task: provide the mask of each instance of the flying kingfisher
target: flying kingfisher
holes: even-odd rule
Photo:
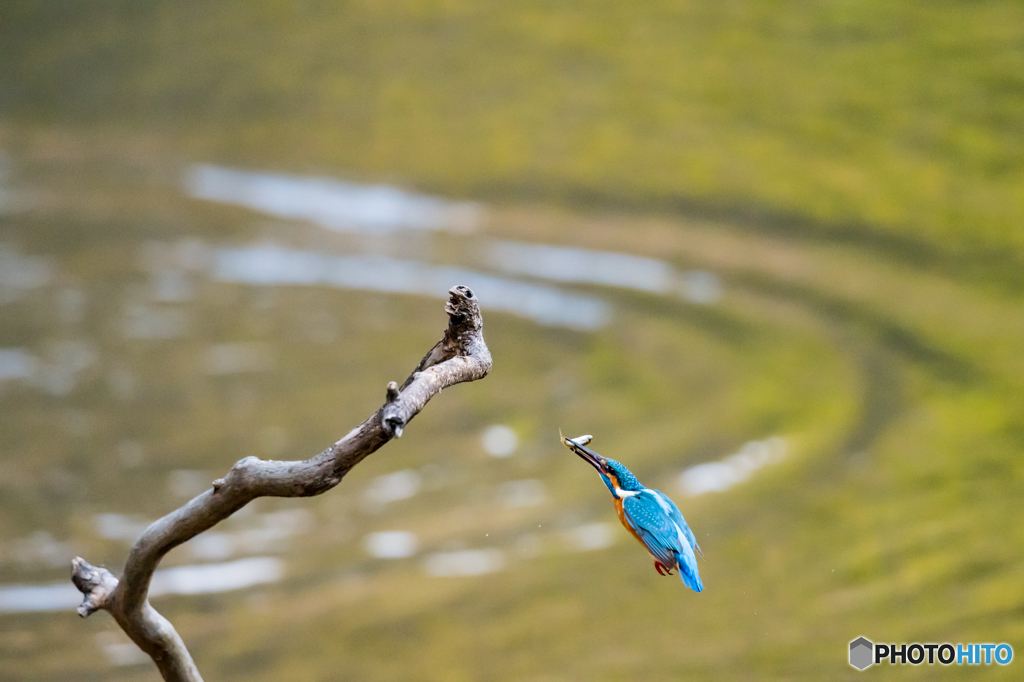
[[[630,471],[618,461],[603,457],[586,447],[593,437],[587,434],[573,439],[566,438],[560,434],[563,444],[595,468],[614,497],[614,503],[619,519],[628,531],[643,544],[655,560],[655,569],[662,575],[671,575],[676,568],[683,582],[696,592],[701,592],[703,587],[698,571],[694,551],[704,556],[678,507],[662,492],[644,487]]]

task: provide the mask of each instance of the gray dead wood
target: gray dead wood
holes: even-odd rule
[[[178,509],[151,524],[134,543],[120,580],[105,568],[95,567],[77,556],[72,563],[72,580],[85,597],[77,611],[83,618],[100,609],[107,610],[131,639],[153,659],[165,680],[196,682],[202,679],[188,651],[174,627],[148,603],[150,581],[161,559],[173,548],[202,533],[258,497],[301,497],[318,495],[336,486],[350,469],[394,437],[400,437],[404,428],[435,394],[452,385],[484,378],[492,366],[491,356],[483,338],[482,318],[477,299],[468,287],[453,286],[445,308],[450,320],[444,336],[427,354],[400,388],[394,381],[387,386],[385,402],[377,412],[319,455],[303,461],[272,461],[250,456],[238,461],[224,477],[213,482],[212,487]]]

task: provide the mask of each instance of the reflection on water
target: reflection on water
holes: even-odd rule
[[[589,283],[633,289],[661,294],[667,293],[672,289],[675,273],[670,265],[661,261],[626,254],[507,241],[495,241],[490,244],[487,250],[488,261],[492,266],[513,274],[523,274],[556,281]]]
[[[424,562],[424,567],[427,574],[436,577],[465,577],[482,575],[499,571],[505,566],[505,557],[502,551],[494,549],[484,550],[466,550],[435,553],[427,557]]]
[[[752,441],[745,444],[738,453],[719,461],[706,463],[691,467],[680,474],[679,485],[683,492],[690,496],[700,495],[709,492],[720,492],[748,479],[755,471],[766,466],[780,462],[784,458],[787,448],[785,440],[779,437],[773,437],[763,441]]]
[[[39,364],[35,356],[24,349],[17,348],[0,349],[0,381],[16,379],[30,379],[35,375]]]
[[[253,557],[230,562],[215,564],[183,566],[157,571],[154,575],[150,590],[150,596],[158,596],[168,594],[193,594],[223,592],[281,580],[284,574],[284,562],[280,559],[272,557]]]
[[[498,491],[498,497],[507,508],[530,507],[543,504],[548,499],[544,484],[539,480],[533,479],[506,481],[500,485]]]
[[[190,540],[184,547],[197,559],[212,561],[221,561],[238,554],[278,553],[289,550],[288,540],[293,536],[309,532],[314,526],[314,516],[309,510],[298,508],[258,514],[250,513],[244,515],[245,528],[232,531],[211,530],[201,534]],[[119,540],[130,546],[150,524],[138,516],[109,513],[93,516],[93,527],[98,536],[106,539]],[[57,565],[63,565],[71,553],[63,544],[51,553],[58,554]]]
[[[179,308],[154,307],[146,304],[136,303],[127,306],[124,313],[123,330],[124,336],[129,339],[148,340],[162,340],[178,338],[186,335],[188,328],[188,320],[185,311]]]
[[[513,454],[516,450],[518,446],[518,437],[513,429],[504,425],[496,424],[488,427],[484,430],[481,439],[484,450],[491,456],[502,458]]]
[[[478,298],[487,302],[488,309],[509,312],[545,325],[588,331],[602,328],[610,319],[612,313],[608,304],[592,296],[565,293],[552,288],[505,279],[465,269],[430,265],[417,261],[399,260],[381,256],[334,256],[314,251],[298,250],[268,244],[254,247],[217,249],[215,254],[214,277],[221,281],[261,285],[318,285],[354,290],[368,290],[389,293],[427,295],[447,298],[447,291],[455,283],[464,283],[474,290]]]
[[[55,270],[52,259],[47,257],[34,255],[26,256],[13,249],[0,245],[0,305],[16,300],[28,291],[44,286],[50,282]]]
[[[113,513],[101,513],[93,516],[93,527],[98,536],[106,539],[119,540],[132,544],[150,524],[138,516]]]
[[[467,231],[477,226],[481,209],[479,205],[414,194],[384,185],[360,185],[323,177],[312,177],[245,171],[209,165],[196,165],[188,172],[185,187],[192,197],[247,207],[279,218],[305,220],[332,230],[384,233],[399,229]],[[701,271],[681,273],[664,261],[627,254],[506,241],[494,241],[484,244],[484,260],[488,266],[504,272],[561,282],[583,283],[619,287],[663,295],[679,295],[695,303],[710,304],[720,297],[721,285],[715,275]],[[165,296],[159,300],[173,300],[188,295],[187,281],[164,275],[154,283]],[[382,282],[374,286],[363,276],[367,288],[409,294],[408,287],[392,289]],[[324,284],[328,282],[314,279],[289,283]],[[350,279],[334,285],[353,289]]]
[[[680,293],[689,301],[700,304],[709,305],[718,301],[721,296],[722,288],[720,279],[712,273],[694,269],[683,274],[680,287]]]
[[[0,564],[10,561],[29,566],[36,566],[41,565],[53,568],[65,565],[72,554],[71,546],[67,543],[57,541],[47,531],[37,530],[30,537],[14,539],[0,549]]]
[[[16,613],[21,612],[34,612],[66,610],[70,611],[76,608],[82,601],[82,594],[68,581],[43,585],[12,585],[0,586],[0,612]]]
[[[0,381],[9,380],[18,380],[38,388],[54,396],[64,396],[70,393],[78,383],[80,374],[98,361],[99,353],[91,341],[77,339],[48,343],[41,358],[23,348],[14,348],[0,349]]]
[[[224,592],[281,580],[284,575],[284,561],[273,557],[253,557],[225,563],[183,566],[155,571],[149,592],[150,597],[174,594],[198,594]],[[42,585],[12,585],[0,586],[0,612],[28,612],[74,610],[82,600],[82,594],[67,580],[57,583]],[[68,557],[62,557],[64,563]]]
[[[528,317],[543,324],[590,330],[602,327],[609,319],[608,307],[596,299],[572,296],[548,289],[475,272],[367,255],[335,257],[309,252],[289,251],[268,246],[258,256],[255,250],[219,250],[216,269],[221,279],[267,285],[286,284],[320,285],[398,293],[445,292],[451,283],[438,285],[441,280],[464,281],[488,297],[490,307]],[[280,218],[307,220],[330,229],[382,233],[400,229],[465,231],[479,222],[479,205],[413,194],[389,186],[363,186],[327,178],[252,172],[198,164],[189,173],[185,188],[193,197],[244,206]],[[558,282],[603,285],[683,298],[698,304],[712,304],[720,298],[722,287],[717,275],[703,271],[680,272],[667,262],[628,254],[498,240],[480,242],[481,264],[498,271]],[[154,278],[154,287],[163,294],[156,298],[167,301],[189,295],[188,280],[165,272]],[[231,260],[248,259],[246,275]]]
[[[151,659],[133,642],[120,630],[112,630],[97,633],[96,640],[97,644],[107,657],[111,664],[117,666],[130,665],[151,664]]]
[[[615,541],[615,529],[611,524],[600,522],[581,526],[564,533],[565,544],[570,549],[576,551],[590,551],[610,547]]]
[[[315,524],[312,513],[304,509],[290,509],[248,516],[248,523],[251,527],[235,531],[211,531],[201,534],[190,540],[186,546],[196,559],[217,561],[226,559],[237,554],[266,553],[279,553],[289,550],[289,539],[293,536],[309,532]]]
[[[556,281],[592,284],[630,289],[661,295],[680,295],[693,303],[708,304],[716,302],[721,295],[721,283],[714,274],[703,271],[678,272],[667,262],[628,254],[507,241],[494,241],[487,245],[485,251],[488,264],[501,271]]]
[[[192,282],[180,271],[169,270],[152,274],[152,299],[158,302],[169,303],[180,303],[192,299],[194,295],[194,287]]]
[[[243,171],[209,165],[196,165],[188,172],[185,184],[187,190],[193,197],[248,207],[281,218],[307,220],[331,230],[385,232],[396,229],[445,230],[463,232],[474,229],[479,221],[480,207],[475,203],[446,201],[438,198],[414,194],[384,185],[361,185],[324,177],[312,177]]]
[[[46,354],[48,362],[43,363],[38,378],[38,383],[42,388],[53,395],[68,395],[78,381],[80,374],[98,361],[99,353],[92,341],[75,339],[50,343]]]
[[[413,497],[420,491],[422,484],[422,476],[416,471],[408,469],[376,477],[370,481],[363,494],[364,506],[368,511],[377,512],[389,503]]]
[[[382,531],[369,534],[364,539],[364,547],[370,555],[377,558],[394,559],[410,557],[416,553],[418,548],[418,541],[416,535],[407,531]]]

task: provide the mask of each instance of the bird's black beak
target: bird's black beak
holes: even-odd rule
[[[591,436],[583,436],[572,439],[564,437],[560,431],[560,437],[564,446],[569,448],[576,454],[589,463],[600,472],[603,472],[605,461],[603,457],[586,447],[585,444],[592,440]]]

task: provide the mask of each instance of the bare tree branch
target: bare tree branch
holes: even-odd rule
[[[387,387],[385,403],[377,412],[319,455],[303,461],[272,461],[250,456],[238,461],[224,477],[213,482],[213,487],[149,526],[133,546],[120,580],[106,569],[93,566],[77,556],[72,563],[72,580],[85,597],[77,611],[83,618],[100,609],[108,610],[128,636],[155,661],[165,680],[196,682],[202,679],[186,647],[172,625],[147,602],[150,583],[159,562],[167,552],[222,521],[257,497],[300,497],[318,495],[336,486],[350,469],[394,437],[400,437],[404,428],[436,393],[449,386],[483,378],[490,371],[492,360],[482,334],[482,318],[477,300],[469,287],[453,286],[445,308],[450,320],[443,338],[427,354],[401,387],[392,381]]]

